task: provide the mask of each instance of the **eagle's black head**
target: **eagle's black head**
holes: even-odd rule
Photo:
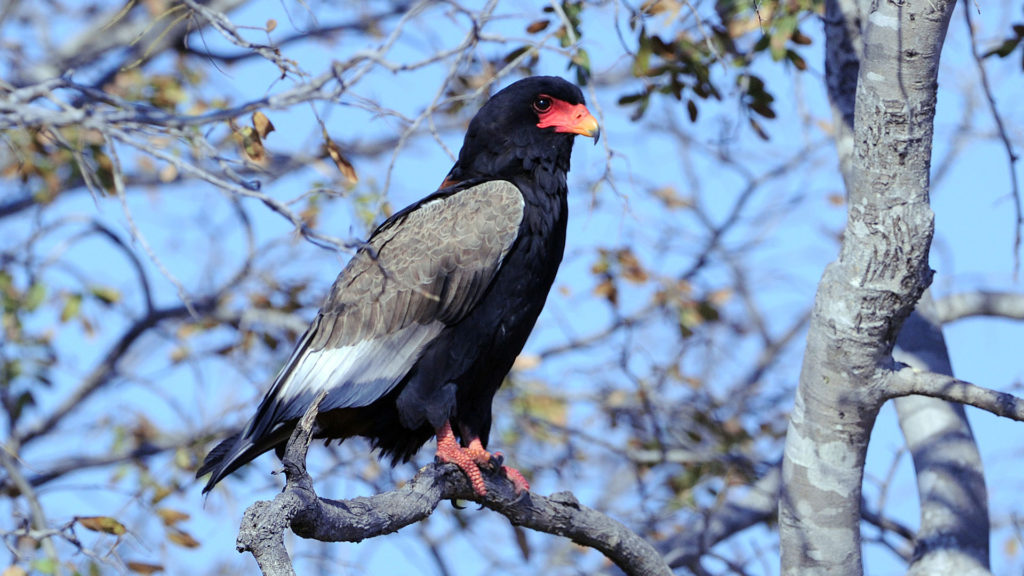
[[[600,132],[598,123],[586,108],[583,93],[577,86],[558,77],[536,76],[518,81],[496,93],[479,111],[470,123],[458,160],[445,182],[450,183],[477,178],[518,180],[535,176],[546,179],[547,175],[560,175],[564,182],[564,174],[568,171],[572,144],[576,134],[598,139]]]

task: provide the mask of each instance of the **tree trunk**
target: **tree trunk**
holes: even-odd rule
[[[915,465],[920,503],[920,525],[916,539],[913,559],[908,575],[913,576],[989,576],[989,522],[987,492],[980,454],[962,405],[923,396],[907,396],[894,400],[900,423]],[[940,324],[937,320],[930,294],[926,292],[916,310],[906,322],[899,336],[893,358],[920,370],[952,375],[952,369]]]
[[[913,0],[901,3],[883,2],[872,6],[863,16],[863,52],[858,75],[854,117],[853,156],[847,181],[849,214],[839,258],[825,269],[816,297],[795,405],[790,419],[783,464],[783,487],[780,502],[780,532],[783,574],[861,574],[860,504],[864,461],[871,429],[884,397],[882,385],[893,364],[891,352],[900,328],[931,279],[928,257],[933,231],[933,216],[929,206],[928,187],[939,56],[954,3],[946,0]]]

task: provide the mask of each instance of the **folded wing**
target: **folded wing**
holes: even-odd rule
[[[364,407],[385,396],[403,381],[425,349],[446,327],[460,321],[475,307],[492,282],[505,257],[517,239],[524,212],[523,196],[515,186],[503,180],[443,190],[394,215],[379,227],[339,275],[319,313],[260,404],[255,416],[242,431],[211,451],[199,473],[213,472],[205,492],[235,469],[286,440],[295,423],[323,389],[328,391],[319,411]]]

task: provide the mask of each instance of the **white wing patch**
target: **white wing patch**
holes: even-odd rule
[[[435,321],[427,324],[414,323],[390,334],[361,341],[352,345],[314,351],[299,349],[299,356],[291,369],[282,374],[283,378],[275,398],[281,410],[274,419],[281,422],[300,418],[318,393],[326,387],[328,392],[320,408],[321,412],[341,408],[354,408],[368,405],[386,394],[403,379],[421,355],[423,348],[439,334],[444,327],[443,323]]]

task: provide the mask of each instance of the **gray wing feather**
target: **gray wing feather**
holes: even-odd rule
[[[479,302],[517,238],[524,212],[523,196],[513,184],[495,180],[423,202],[417,208],[382,226],[339,275],[320,312],[261,404],[256,416],[243,433],[243,439],[270,435],[283,423],[298,419],[323,387],[329,390],[320,410],[365,406],[387,394],[404,378],[427,346],[445,326],[458,322]]]

